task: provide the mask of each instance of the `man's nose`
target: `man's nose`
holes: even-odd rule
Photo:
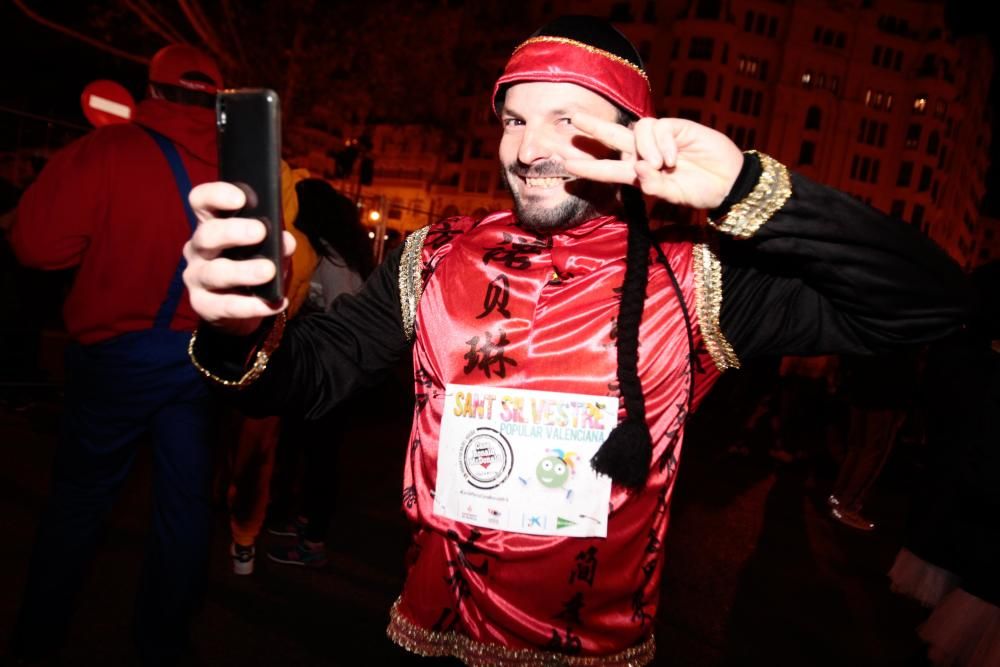
[[[526,128],[522,135],[521,141],[518,152],[518,159],[522,164],[529,165],[536,161],[548,159],[556,153],[556,147],[551,132],[542,126],[532,128]]]

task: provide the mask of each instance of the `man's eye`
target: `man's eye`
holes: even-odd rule
[[[563,117],[565,118],[560,118],[557,122],[562,125],[572,126],[572,119],[568,117]]]
[[[503,124],[506,127],[513,127],[523,125],[523,121],[520,119],[512,118],[504,119]]]

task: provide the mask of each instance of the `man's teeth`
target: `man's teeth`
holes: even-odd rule
[[[530,187],[541,188],[550,188],[555,187],[561,184],[563,180],[562,178],[554,177],[547,177],[539,178],[525,177],[526,184]]]

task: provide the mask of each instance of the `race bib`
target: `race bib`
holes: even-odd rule
[[[611,485],[610,477],[595,473],[589,462],[617,423],[618,397],[612,397],[450,384],[446,387],[446,401],[441,425],[434,507],[434,513],[469,524],[520,533],[585,537],[606,537]]]

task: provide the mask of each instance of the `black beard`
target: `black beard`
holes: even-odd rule
[[[546,208],[526,203],[520,196],[518,189],[514,187],[514,180],[524,178],[526,174],[536,178],[562,174],[557,166],[549,163],[545,163],[528,169],[521,169],[517,164],[501,165],[501,171],[514,202],[514,210],[520,224],[527,229],[540,232],[548,232],[571,228],[576,226],[616,208],[618,186],[586,180],[575,180],[568,183],[567,190],[570,197],[557,206]]]

